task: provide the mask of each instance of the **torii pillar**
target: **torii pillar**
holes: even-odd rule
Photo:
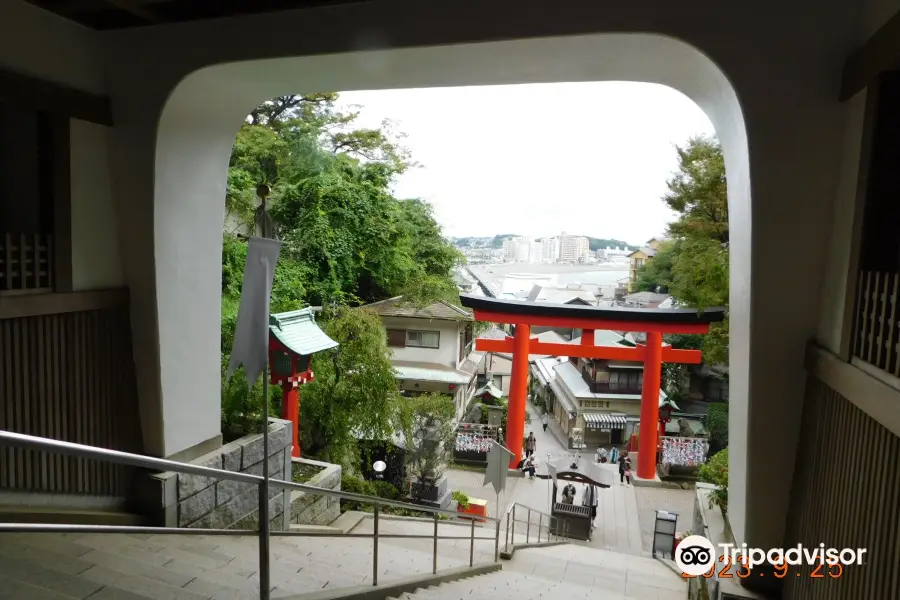
[[[478,339],[475,346],[479,351],[511,353],[513,357],[507,422],[506,443],[513,456],[509,466],[513,469],[521,458],[524,435],[525,407],[528,375],[529,355],[534,354],[644,362],[641,400],[638,469],[639,478],[654,479],[656,472],[657,445],[659,434],[659,400],[662,361],[698,364],[703,360],[700,351],[665,348],[662,337],[664,333],[707,334],[710,324],[724,319],[725,309],[711,308],[700,313],[693,309],[647,309],[607,308],[502,300],[464,294],[460,296],[463,306],[474,309],[476,321],[513,324],[516,328],[514,337],[501,340]],[[646,332],[646,345],[633,347],[595,347],[593,332],[598,329],[621,331]],[[547,343],[530,339],[531,326],[577,328],[583,331],[581,345]]]
[[[507,420],[506,443],[507,448],[514,454],[510,462],[510,468],[516,467],[523,451],[529,359],[530,325],[526,324],[517,324],[515,330],[513,341],[513,347]]]

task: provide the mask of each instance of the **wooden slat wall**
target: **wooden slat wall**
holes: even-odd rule
[[[859,275],[853,351],[854,356],[894,376],[900,376],[900,298],[900,273],[861,271]]]
[[[785,580],[784,600],[848,600],[897,598],[900,587],[900,439],[822,382],[811,376],[808,383],[793,489],[786,547],[792,547],[799,543],[811,547],[824,543],[828,548],[868,548],[867,565],[846,568],[839,579],[816,579],[809,577],[809,569],[802,571],[802,576],[795,576],[793,570]]]
[[[142,451],[128,309],[126,305],[113,308],[0,320],[0,429],[120,450],[138,452]],[[0,489],[52,493],[85,494],[124,497],[130,488],[132,472],[129,468],[96,461],[34,451],[0,447]]]

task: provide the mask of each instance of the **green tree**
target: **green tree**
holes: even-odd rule
[[[228,216],[224,228],[222,282],[223,431],[250,432],[261,428],[263,400],[261,384],[248,388],[237,375],[225,382],[224,370],[232,344],[247,246],[233,234],[250,231],[258,202],[256,188],[263,183],[270,187],[269,208],[284,242],[276,269],[270,308],[272,312],[288,311],[312,304],[333,307],[322,322],[347,340],[340,350],[316,359],[316,375],[323,383],[304,386],[304,418],[301,422],[307,450],[335,457],[345,456],[351,444],[348,431],[382,431],[392,410],[389,397],[397,390],[392,372],[383,370],[389,363],[381,324],[350,316],[344,308],[400,295],[423,305],[436,299],[459,300],[451,274],[463,257],[444,238],[430,206],[423,201],[395,199],[390,190],[392,177],[415,165],[389,121],[376,130],[354,127],[358,112],[338,109],[336,92],[278,97],[261,105],[251,113],[237,135],[230,160],[225,201]],[[275,389],[270,404],[275,411],[281,395]],[[352,369],[352,364],[381,366]],[[325,389],[325,382],[332,382],[333,389]],[[324,399],[334,396],[334,405]]]
[[[710,405],[708,410],[706,427],[709,433],[710,451],[710,455],[715,454],[728,446],[728,403],[716,403]]]
[[[667,183],[668,190],[663,199],[667,206],[677,213],[677,218],[669,224],[669,234],[674,240],[672,244],[664,248],[642,268],[637,277],[642,290],[661,285],[681,304],[701,310],[711,307],[728,307],[729,295],[729,274],[727,190],[723,156],[718,141],[712,138],[696,137],[690,139],[685,146],[676,148],[678,156],[678,170]],[[728,320],[713,325],[703,342],[704,360],[709,363],[728,364]]]
[[[637,291],[649,291],[654,292],[659,290],[663,293],[667,293],[672,283],[674,262],[680,252],[679,244],[675,242],[669,242],[662,245],[652,259],[645,261],[644,265],[639,269],[636,284]]]
[[[314,355],[312,361],[315,380],[301,388],[300,397],[303,444],[307,451],[324,459],[352,465],[357,439],[384,439],[393,431],[396,424],[399,394],[382,323],[378,316],[365,310],[337,307],[324,313],[319,326],[340,345],[333,350]]]

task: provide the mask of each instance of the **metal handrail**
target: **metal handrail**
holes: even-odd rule
[[[170,460],[0,430],[0,445],[52,452],[159,471],[167,471],[254,484],[258,486],[260,511],[269,502],[267,486],[307,492],[324,496],[355,501],[373,505],[373,534],[344,534],[318,532],[284,531],[269,532],[268,527],[262,525],[256,530],[201,529],[187,528],[60,524],[0,523],[0,532],[40,532],[141,533],[193,535],[258,535],[260,549],[259,564],[260,600],[270,600],[270,562],[269,535],[289,536],[372,538],[373,542],[373,585],[378,585],[378,538],[401,539],[433,539],[433,573],[437,573],[438,539],[470,540],[470,567],[474,564],[474,539],[493,539],[495,543],[494,562],[499,561],[499,540],[502,517],[479,516],[483,521],[496,522],[495,537],[475,536],[475,519],[470,517],[462,517],[458,512],[329,489],[298,483],[189,464]],[[392,507],[432,514],[434,522],[434,535],[384,534],[379,533],[379,513],[381,507]],[[460,520],[471,519],[469,536],[439,536],[438,531],[439,519],[441,515]],[[463,525],[450,521],[447,525]]]
[[[530,543],[531,528],[532,520],[532,513],[537,513],[539,517],[537,534],[538,533],[537,543],[541,543],[541,533],[544,527],[543,522],[545,516],[547,519],[547,541],[554,541],[549,538],[554,537],[557,542],[561,538],[566,539],[568,536],[568,521],[539,510],[514,502],[507,507],[505,512],[506,524],[506,530],[504,543],[506,552],[509,552],[510,544],[515,545],[515,527],[516,523],[526,523],[526,543]],[[525,520],[516,520],[516,506],[527,511],[527,515]],[[560,536],[560,522],[562,522],[563,530],[563,534]],[[554,535],[554,522],[556,523]]]
[[[265,479],[260,476],[207,467],[108,449],[0,430],[0,445],[6,445],[48,451],[53,451],[68,455],[102,460],[109,462],[161,471],[169,471],[260,485]],[[362,502],[370,504],[456,517],[460,514],[453,511],[352,493],[333,490],[305,484],[270,478],[268,485],[281,488],[310,492],[325,496]],[[501,520],[493,517],[479,517],[491,522]]]

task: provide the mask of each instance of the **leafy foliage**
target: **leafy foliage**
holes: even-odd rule
[[[668,191],[662,200],[679,216],[669,226],[669,234],[674,241],[660,249],[652,260],[646,262],[638,273],[638,289],[651,290],[661,286],[682,304],[702,310],[709,307],[728,307],[729,281],[728,220],[727,191],[723,157],[718,140],[698,136],[689,140],[685,146],[677,148],[679,169],[667,183]],[[709,363],[728,364],[728,321],[724,322],[712,325],[709,333],[703,341],[704,360]]]
[[[393,429],[398,393],[394,371],[390,363],[384,329],[378,316],[365,310],[356,310],[345,307],[336,307],[323,314],[320,324],[325,333],[340,345],[336,348],[313,356],[312,368],[316,375],[315,381],[303,386],[301,393],[301,415],[303,446],[311,453],[331,462],[350,463],[357,438],[381,439],[389,435]]]
[[[665,293],[670,292],[669,287],[672,283],[673,277],[672,271],[674,263],[681,250],[679,242],[667,242],[662,245],[652,259],[645,262],[643,267],[638,271],[636,285],[637,291],[645,291]]]
[[[709,433],[710,455],[715,454],[728,446],[728,403],[715,403],[710,405],[708,410],[706,427]]]
[[[702,465],[699,470],[698,477],[700,481],[718,486],[717,488],[710,496],[710,506],[719,506],[723,511],[727,511],[728,497],[728,450],[727,448],[717,453],[706,463]]]
[[[470,505],[470,497],[464,492],[456,490],[458,491],[452,491],[451,496],[452,500],[456,501],[459,507],[464,510],[468,509]]]
[[[322,93],[276,97],[256,108],[238,132],[230,159],[225,201],[227,213],[223,239],[222,300],[223,430],[236,434],[262,430],[262,381],[249,388],[239,372],[226,383],[224,373],[232,346],[247,246],[233,234],[251,232],[257,204],[257,185],[269,185],[268,207],[284,242],[276,269],[270,311],[283,312],[309,305],[327,306],[318,321],[340,347],[312,358],[316,381],[301,389],[301,432],[305,451],[350,466],[358,433],[375,438],[393,430],[392,421],[400,416],[397,389],[380,320],[375,316],[349,307],[401,295],[421,305],[441,298],[459,302],[452,274],[464,257],[446,241],[429,205],[421,200],[395,198],[389,190],[393,176],[416,166],[390,122],[377,129],[354,128],[357,112],[337,109],[338,93]],[[281,390],[271,386],[269,407],[276,415],[280,408]]]

